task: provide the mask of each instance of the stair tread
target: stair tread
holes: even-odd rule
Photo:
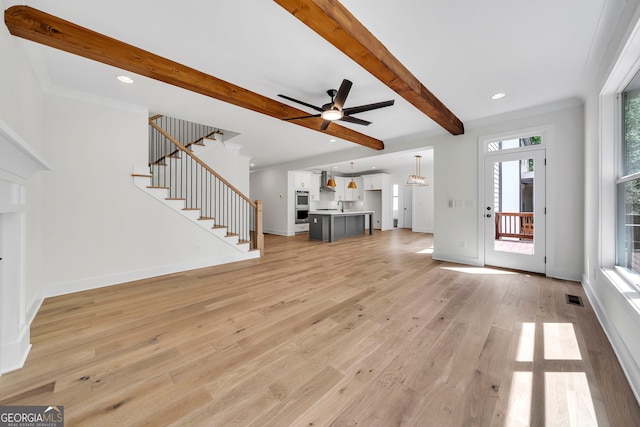
[[[197,219],[199,220],[215,220],[215,218],[211,217],[202,217],[202,216]]]
[[[169,187],[157,186],[147,186],[147,188],[154,189],[169,189]]]
[[[139,177],[152,178],[152,175],[150,174],[138,174],[134,173],[130,175],[133,177]]]
[[[187,199],[185,198],[165,198],[165,200],[169,200],[184,201]]]

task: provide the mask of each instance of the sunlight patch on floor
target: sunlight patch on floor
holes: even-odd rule
[[[537,330],[535,322],[522,322],[514,361],[521,363],[516,365],[518,370],[513,373],[508,405],[504,422],[504,427],[515,427],[528,426],[543,421],[546,426],[557,426],[580,427],[598,426],[594,404],[585,372],[576,369],[576,361],[582,360],[581,354],[573,323],[563,323],[545,322],[541,324],[542,328]],[[545,361],[553,361],[553,371],[545,371],[546,364],[541,360],[536,360],[536,345],[544,347],[537,349],[538,359],[543,353]],[[544,401],[544,415],[533,412]]]
[[[545,419],[546,425],[551,426],[588,427],[598,425],[587,378],[585,372],[545,372]]]
[[[504,427],[522,427],[530,425],[532,395],[533,379],[533,372],[513,372],[512,381],[507,412]]]
[[[521,362],[534,362],[535,335],[535,331],[536,327],[535,323],[527,322],[522,324],[518,347],[516,357],[516,361]]]
[[[582,360],[582,358],[575,333],[574,327],[572,323],[544,323],[544,358],[547,360]]]
[[[435,248],[432,247],[428,248],[421,250],[416,253],[420,254],[432,254],[434,249]]]

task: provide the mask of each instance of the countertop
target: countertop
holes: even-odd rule
[[[310,211],[308,215],[316,215],[339,216],[365,215],[366,214],[373,215],[375,211],[361,210],[352,210],[343,212],[339,210],[317,210],[315,211]]]

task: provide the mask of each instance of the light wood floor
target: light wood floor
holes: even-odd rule
[[[428,249],[433,243],[430,235],[394,230],[330,243],[310,242],[303,236],[290,237],[266,236],[266,253],[262,259],[178,274],[45,300],[32,326],[33,348],[24,368],[0,377],[0,405],[65,405],[66,426],[175,425],[240,426],[545,426],[638,426],[640,412],[619,365],[585,297],[585,307],[566,305],[565,293],[585,296],[580,284],[502,270],[474,268],[432,261]]]

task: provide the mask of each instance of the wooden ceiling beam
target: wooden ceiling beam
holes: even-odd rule
[[[384,45],[337,0],[273,0],[277,3],[389,87],[453,135],[464,134],[464,124],[396,58],[391,53]]]
[[[19,37],[150,78],[279,119],[306,115],[310,113],[292,107],[184,65],[128,44],[27,6],[12,6],[4,12],[5,22],[11,34]],[[319,130],[323,119],[316,118],[291,123],[378,150],[384,149],[384,143],[379,140],[333,123],[324,131]]]

